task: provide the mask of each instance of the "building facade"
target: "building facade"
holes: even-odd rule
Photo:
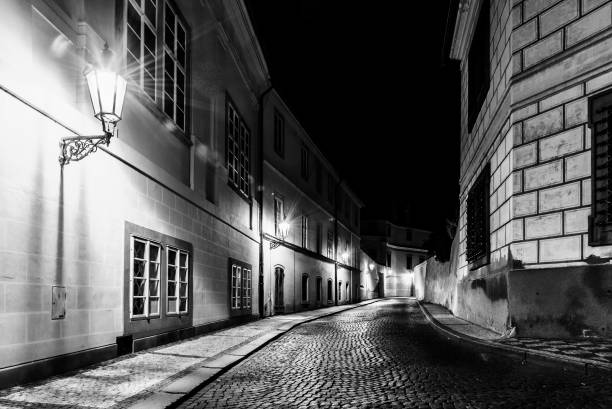
[[[3,3],[0,19],[0,117],[5,125],[0,160],[0,384],[7,385],[196,334],[225,325],[258,317],[259,203],[255,194],[259,182],[257,142],[260,94],[269,86],[268,71],[242,1],[133,0],[89,1],[10,0]],[[83,160],[60,167],[58,143],[62,137],[100,134],[100,122],[94,118],[82,70],[94,64],[106,42],[114,54],[114,61],[129,83],[118,137]]]
[[[414,268],[427,259],[428,252],[425,248],[425,244],[431,233],[428,231],[394,224],[385,220],[367,220],[362,223],[361,229],[362,239],[362,248],[373,261],[373,266],[383,266],[382,271],[378,271],[379,277],[383,283],[380,287],[382,291],[381,297],[402,296],[415,296],[414,281]]]
[[[262,266],[264,286],[263,302],[264,315],[270,315],[354,302],[359,298],[360,211],[362,203],[340,178],[328,160],[324,157],[275,90],[271,90],[263,99],[263,215]]]
[[[612,286],[610,224],[610,131],[608,117],[611,105],[612,65],[612,2],[599,0],[474,0],[460,2],[450,56],[461,61],[462,97],[460,196],[459,250],[455,313],[501,333],[514,326],[520,336],[576,336],[589,333],[609,336],[612,323],[610,296]]]

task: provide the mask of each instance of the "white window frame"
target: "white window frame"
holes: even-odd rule
[[[238,310],[242,308],[242,299],[241,295],[242,279],[242,266],[236,264],[232,264],[231,287],[231,308],[234,310]]]
[[[138,62],[137,86],[144,92],[141,92],[154,102],[157,101],[157,75],[158,43],[159,35],[157,27],[157,19],[159,11],[159,0],[128,0],[126,6],[126,19],[125,23],[126,33],[126,56],[130,55]],[[136,33],[139,41],[139,56],[136,56],[129,50],[127,38],[131,29],[133,31],[128,21],[128,12],[131,4],[140,16],[140,22],[139,33]],[[153,33],[155,37],[155,43],[154,50],[150,50],[145,44],[145,27],[148,27]],[[151,86],[153,93],[153,97],[148,93],[145,84],[145,70],[152,74],[153,83]],[[151,22],[146,13],[145,10],[149,3],[155,3],[155,21]],[[144,59],[146,48],[153,55],[152,71],[145,67],[145,63]],[[128,65],[127,72],[132,72],[135,68]],[[134,74],[129,77],[134,80],[136,76]],[[130,62],[128,57],[125,62]]]
[[[167,315],[184,315],[189,313],[189,278],[190,268],[189,259],[190,255],[187,251],[171,246],[167,246],[166,249],[166,310]],[[175,273],[174,280],[170,280],[170,267],[175,267]],[[170,263],[171,258],[170,254],[171,251],[176,253],[176,257],[174,265]],[[176,309],[172,311],[170,308],[170,300],[175,300]],[[175,284],[173,295],[170,292],[170,284],[171,282]],[[185,287],[184,295],[181,295],[181,286]],[[181,270],[184,270],[184,280],[181,279]],[[181,300],[185,301],[183,310],[181,308]],[[181,256],[185,256],[184,261],[181,261]]]
[[[163,38],[163,52],[161,58],[163,61],[163,87],[161,91],[163,98],[162,97],[163,112],[170,117],[177,126],[184,132],[186,128],[187,116],[187,84],[188,34],[187,26],[180,15],[172,4],[168,1],[164,1],[164,16],[162,24]],[[168,112],[166,93],[166,72],[172,71],[172,95],[167,95],[171,98],[172,104],[172,113]],[[172,31],[174,38],[171,50],[167,43],[166,30],[167,25]],[[184,52],[184,65],[178,60],[178,51],[181,47]],[[179,27],[185,35],[184,44],[181,44],[178,37]],[[179,70],[183,76],[182,90],[178,83],[178,75]],[[179,91],[183,92],[182,103],[182,111],[179,106],[178,99]],[[172,62],[172,70],[168,70],[166,56],[167,54]],[[172,12],[173,18],[172,24],[168,24],[168,9]],[[178,122],[177,111],[181,111],[183,115],[182,123]]]
[[[308,238],[309,220],[309,216],[305,214],[303,214],[301,219],[302,221],[302,247],[306,249],[308,248]]]
[[[226,163],[228,167],[228,180],[231,185],[242,194],[245,198],[249,199],[251,191],[250,186],[250,131],[233,103],[229,97],[227,97],[226,110]]]
[[[243,267],[242,272],[242,300],[243,308],[251,308],[252,300],[252,275],[251,269]]]
[[[129,312],[130,318],[149,318],[154,317],[156,318],[161,316],[161,288],[160,284],[161,280],[161,260],[162,246],[160,243],[134,236],[130,236],[130,269],[129,292],[130,296],[129,301]],[[135,298],[142,298],[144,301],[144,314],[133,314],[133,303]],[[138,277],[134,277],[134,261],[144,261],[144,274],[142,278]],[[144,280],[144,295],[140,296],[134,296],[134,280]],[[144,258],[135,258],[134,251],[136,241],[145,245],[145,249]],[[150,305],[151,299],[157,298],[158,304],[158,311],[154,314],[150,314]],[[156,261],[150,261],[150,246],[154,246],[158,248],[157,257]],[[150,278],[150,268],[151,264],[156,264],[158,268],[157,278]],[[151,281],[157,281],[157,295],[151,296],[150,291],[150,287]]]

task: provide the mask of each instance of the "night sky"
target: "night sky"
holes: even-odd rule
[[[450,0],[368,2],[339,0],[246,0],[247,6],[269,67],[273,84],[314,141],[365,204],[364,216],[368,218],[384,218],[403,224],[440,231],[444,229],[445,218],[456,219],[458,188],[459,138],[459,76],[457,63],[444,58],[443,44]]]

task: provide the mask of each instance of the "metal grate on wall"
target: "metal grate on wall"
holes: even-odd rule
[[[490,178],[490,166],[488,162],[479,175],[468,193],[467,206],[467,252],[466,257],[468,262],[473,264],[477,267],[482,265],[488,263],[490,238],[489,237],[489,200]]]
[[[605,93],[596,95],[589,100],[589,125],[592,137],[591,162],[592,169],[591,212],[589,223],[589,245],[596,245],[612,244],[612,120],[612,92]]]

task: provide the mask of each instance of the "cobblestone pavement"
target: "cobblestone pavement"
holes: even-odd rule
[[[430,327],[414,301],[394,298],[301,325],[265,347],[199,391],[182,405],[186,408],[310,408],[317,407],[342,408],[399,407],[430,408],[612,408],[612,378],[608,375],[586,375],[530,364],[524,366],[501,356],[487,355],[448,342]]]
[[[543,351],[555,354],[581,358],[603,363],[612,363],[612,340],[598,338],[578,340],[549,339],[531,338],[512,338],[498,341],[503,344],[532,350]]]

